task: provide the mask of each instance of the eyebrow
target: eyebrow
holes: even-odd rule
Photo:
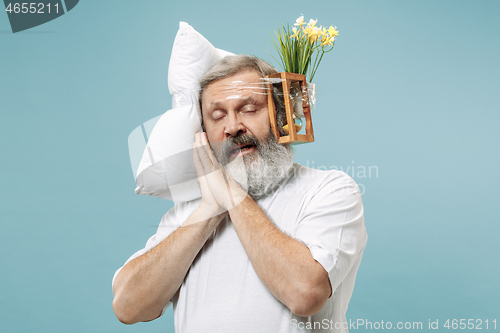
[[[249,97],[241,98],[236,98],[241,101],[238,103],[243,104],[252,104],[256,102],[254,98],[251,96],[247,96]],[[217,109],[219,108],[223,108],[223,103],[220,101],[214,101],[209,104],[209,110]]]

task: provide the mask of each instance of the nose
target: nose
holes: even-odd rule
[[[225,137],[236,136],[241,135],[246,133],[246,128],[242,123],[238,116],[238,112],[229,112],[225,128]]]

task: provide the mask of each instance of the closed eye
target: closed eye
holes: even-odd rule
[[[225,113],[219,110],[214,110],[216,111],[212,112],[212,119],[217,120],[222,119],[224,117]]]
[[[257,111],[257,107],[256,106],[252,104],[248,104],[241,108],[241,112],[253,112]]]

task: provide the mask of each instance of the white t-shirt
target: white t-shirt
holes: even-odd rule
[[[301,241],[309,248],[314,259],[320,263],[329,274],[333,293],[319,313],[310,317],[300,317],[295,315],[268,291],[255,272],[229,218],[222,221],[195,259],[179,290],[173,298],[175,329],[176,333],[222,332],[226,333],[334,332],[347,332],[346,311],[353,289],[356,275],[367,240],[360,192],[354,181],[343,172],[337,170],[321,171],[294,164],[294,172],[275,192],[256,201],[273,223],[289,236]],[[200,199],[195,201],[178,203],[162,218],[156,234],[149,239],[145,248],[134,254],[127,262],[145,253],[158,244],[182,224],[199,205]]]

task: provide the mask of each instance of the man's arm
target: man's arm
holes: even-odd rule
[[[319,312],[331,295],[332,291],[328,274],[321,264],[314,260],[308,247],[299,241],[288,236],[276,227],[252,198],[248,197],[238,205],[229,211],[231,219],[240,240],[257,274],[269,291],[295,314],[299,316],[309,316]]]
[[[113,309],[118,319],[125,324],[131,324],[141,321],[148,321],[158,318],[163,309],[179,288],[190,266],[198,253],[210,235],[227,213],[206,219],[207,214],[201,205],[188,219],[185,223],[160,243],[148,252],[134,259],[125,265],[118,274],[113,285],[114,298],[113,303]]]
[[[190,266],[198,253],[210,235],[227,213],[206,219],[207,214],[201,205],[188,219],[185,223],[160,243],[148,252],[134,259],[125,265],[118,274],[113,285],[114,298],[113,303],[113,310],[120,321],[127,324],[131,324],[141,321],[148,321],[158,318],[165,306],[178,290]]]
[[[197,180],[200,187],[202,197],[200,205],[182,225],[160,243],[148,252],[134,259],[125,265],[117,275],[113,285],[114,298],[113,303],[113,310],[120,321],[127,324],[131,324],[141,321],[150,321],[159,317],[163,309],[180,287],[190,266],[208,238],[220,223],[228,214],[227,210],[219,205],[209,187],[209,180],[222,176],[220,172],[207,176],[211,172],[206,172],[200,158],[200,150],[204,151],[205,147],[200,147],[199,143],[195,142],[193,152],[193,162],[198,176]],[[220,192],[218,196],[225,196]]]
[[[308,247],[280,231],[267,217],[260,207],[241,188],[230,176],[224,173],[209,147],[207,138],[205,133],[196,133],[195,142],[196,152],[195,167],[199,179],[203,179],[207,181],[200,184],[202,193],[211,193],[214,204],[219,206],[221,210],[228,210],[232,221],[239,238],[257,274],[268,290],[295,314],[301,316],[309,316],[318,312],[332,293],[328,273],[313,257]]]
[[[117,275],[113,285],[114,298],[113,303],[113,310],[120,321],[127,324],[131,324],[141,321],[150,321],[159,317],[163,309],[180,287],[190,266],[208,238],[222,220],[228,215],[228,211],[218,204],[209,186],[209,181],[222,176],[221,171],[211,174],[205,171],[200,159],[200,150],[205,151],[204,147],[195,142],[193,153],[193,162],[198,175],[197,180],[199,184],[202,196],[200,205],[182,225],[160,243],[148,252],[134,259],[125,265]],[[228,195],[226,186],[218,196],[234,202],[233,198]]]

